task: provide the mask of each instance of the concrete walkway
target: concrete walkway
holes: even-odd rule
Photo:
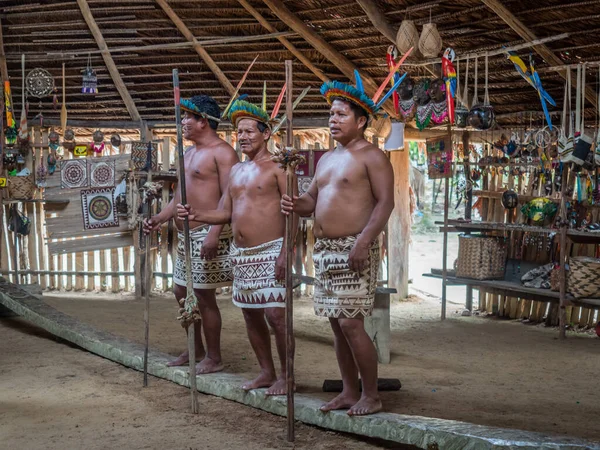
[[[348,417],[343,410],[326,414],[318,411],[322,401],[299,393],[295,398],[295,415],[297,420],[324,428],[392,441],[425,449],[458,450],[534,449],[561,450],[600,449],[600,444],[573,438],[555,437],[537,433],[476,425],[463,422],[416,416],[383,413],[362,417]],[[45,304],[41,299],[30,294],[0,277],[0,303],[34,324],[91,352],[138,371],[143,370],[143,346],[85,325]],[[245,392],[239,387],[244,379],[234,374],[221,373],[196,377],[198,390],[203,393],[218,396],[282,416],[286,416],[286,399],[282,397],[266,397],[263,390]],[[190,386],[187,370],[166,367],[166,363],[170,358],[166,354],[149,351],[148,371],[151,375],[171,381],[184,386]]]

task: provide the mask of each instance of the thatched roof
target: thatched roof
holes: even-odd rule
[[[98,49],[98,45],[80,9],[81,0],[4,0],[0,4],[4,48],[17,116],[21,108],[21,53],[26,54],[26,73],[34,67],[46,68],[55,78],[59,101],[58,107],[53,107],[51,95],[40,100],[29,98],[29,118],[41,112],[46,119],[58,119],[60,110],[62,62],[66,63],[66,94],[69,120],[92,121],[128,121],[132,118]],[[150,51],[118,50],[122,48],[189,42],[156,0],[87,0],[91,13],[101,32],[120,75],[142,119],[153,122],[171,122],[173,118],[171,69],[179,67],[183,96],[205,91],[224,105],[231,96],[192,46]],[[204,45],[206,51],[234,87],[254,57],[259,57],[242,90],[255,102],[260,101],[264,79],[268,82],[269,103],[274,102],[284,82],[284,59],[294,59],[294,88],[298,93],[307,86],[314,87],[297,110],[297,118],[326,118],[328,107],[317,91],[323,81],[294,56],[278,38],[286,39],[330,79],[348,80],[338,67],[281,19],[262,0],[247,0],[276,32],[288,32],[278,37]],[[438,24],[444,45],[453,47],[458,55],[527,42],[481,0],[423,1],[417,0],[377,0],[378,7],[391,26],[396,28],[405,17],[414,20],[419,28],[430,19]],[[356,0],[278,0],[336,50],[380,84],[387,73],[385,57],[390,40],[377,30]],[[503,4],[537,39],[569,32],[568,37],[547,43],[547,47],[564,63],[600,60],[600,45],[594,37],[600,28],[600,1],[550,0],[502,0]],[[266,35],[271,33],[237,0],[167,0],[168,4],[201,44],[221,38]],[[540,111],[537,93],[523,81],[503,55],[490,57],[490,96],[502,124],[530,121],[529,111]],[[558,113],[561,109],[564,79],[555,70],[543,71],[545,66],[556,66],[535,55],[545,89],[559,102]],[[91,95],[81,94],[81,73],[89,59],[99,78],[99,94]],[[431,76],[424,66],[405,66],[413,78]],[[596,90],[597,66],[588,68],[588,86]],[[588,103],[588,120],[594,121],[595,112]],[[483,67],[480,63],[479,80],[482,97]],[[518,51],[525,59],[532,49]],[[502,114],[527,112],[508,117]]]

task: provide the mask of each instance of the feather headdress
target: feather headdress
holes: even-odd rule
[[[249,118],[266,125],[270,127],[270,120],[268,112],[256,105],[244,100],[236,100],[232,105],[229,111],[229,117],[232,123],[236,127],[240,119]]]
[[[181,99],[180,102],[181,109],[188,112],[201,117],[205,119],[213,120],[219,123],[220,119],[212,116],[204,112],[201,112],[197,106],[189,99]]]

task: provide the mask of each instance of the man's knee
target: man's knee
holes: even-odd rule
[[[214,289],[194,289],[194,294],[196,295],[198,302],[200,308],[212,308],[216,307],[216,297]]]
[[[286,323],[285,308],[273,307],[271,308],[266,308],[265,313],[269,326],[274,330],[285,332],[285,327]]]
[[[354,337],[363,332],[364,332],[364,325],[362,320],[354,318],[342,318],[338,320],[338,322],[341,330],[345,337],[349,339]]]
[[[178,300],[182,299],[186,297],[187,290],[186,287],[177,284],[173,284],[173,292],[175,296]]]
[[[253,322],[260,319],[263,319],[264,315],[264,311],[262,309],[246,308],[242,308],[242,311],[244,319],[248,322]]]

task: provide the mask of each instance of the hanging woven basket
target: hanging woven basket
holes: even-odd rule
[[[438,57],[442,49],[442,40],[437,29],[436,24],[432,23],[428,23],[423,25],[423,29],[418,42],[418,47],[421,53],[424,57],[431,58]]]
[[[391,119],[388,117],[380,117],[380,118],[372,120],[371,124],[368,130],[369,131],[379,138],[386,139],[389,135],[391,131],[392,127]]]
[[[404,54],[411,48],[417,49],[419,41],[419,34],[417,28],[412,20],[403,20],[397,33],[396,40],[396,46],[401,53]],[[414,56],[414,49],[413,54]]]

